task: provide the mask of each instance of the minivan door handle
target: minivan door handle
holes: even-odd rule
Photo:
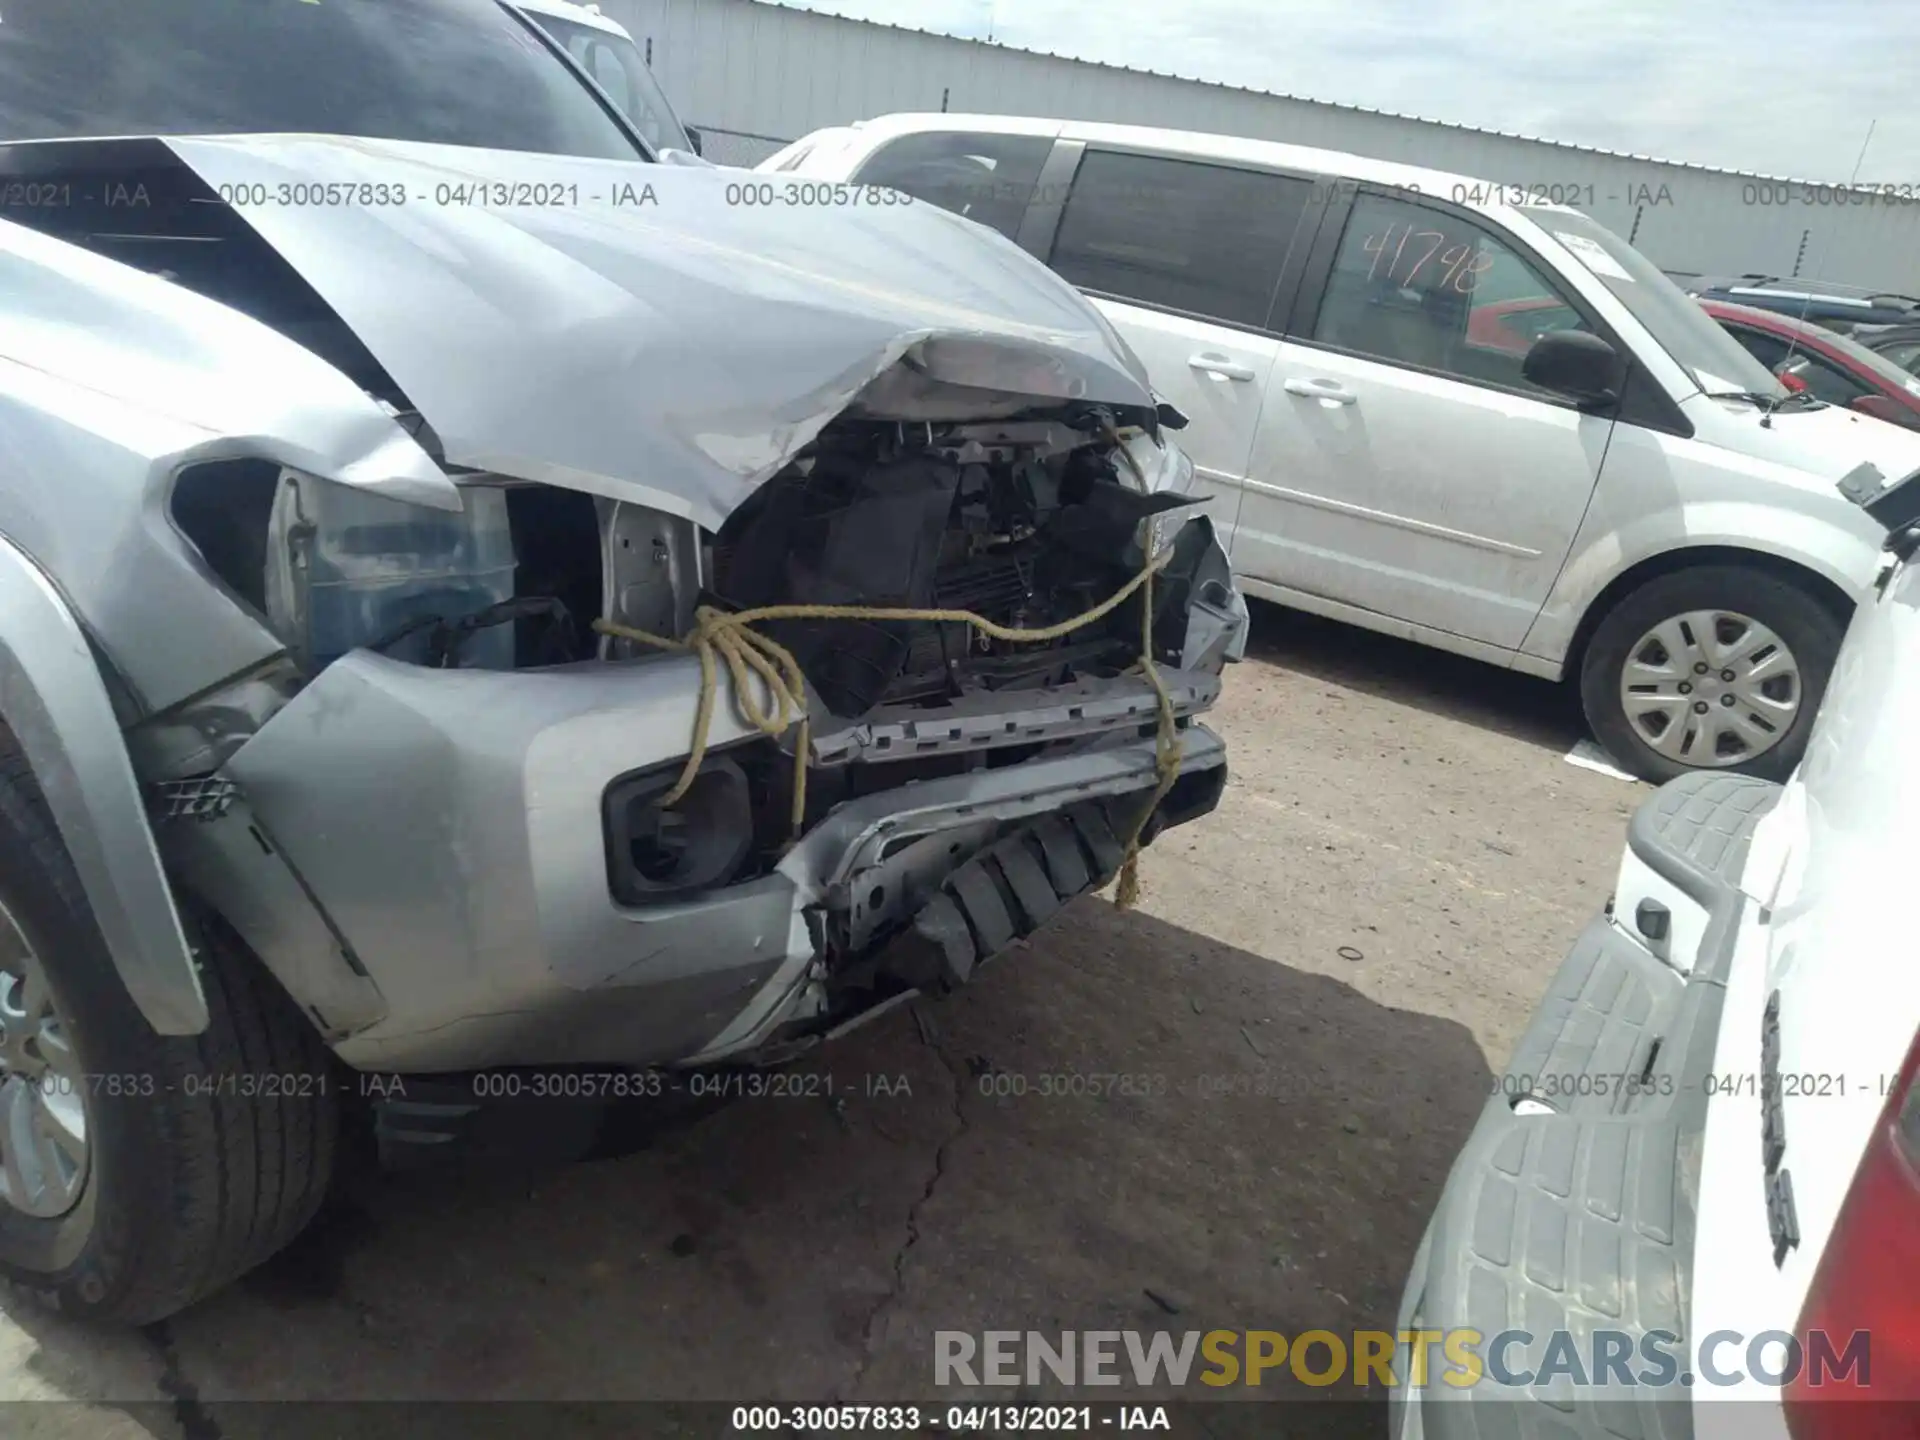
[[[1293,395],[1321,400],[1340,405],[1351,405],[1357,403],[1358,397],[1335,380],[1326,378],[1289,378],[1283,382],[1284,391]]]
[[[1251,368],[1234,361],[1225,355],[1214,352],[1201,352],[1190,356],[1188,363],[1190,368],[1206,373],[1217,375],[1236,382],[1251,382],[1255,377],[1255,371]]]

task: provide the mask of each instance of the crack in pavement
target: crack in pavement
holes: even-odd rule
[[[141,1332],[158,1354],[162,1366],[156,1387],[170,1400],[172,1413],[184,1440],[224,1440],[219,1423],[200,1397],[197,1386],[186,1377],[176,1341],[169,1323],[163,1320],[142,1327]]]
[[[863,1351],[840,1399],[853,1400],[877,1352],[882,1319],[904,1294],[906,1260],[921,1238],[919,1216],[940,1185],[947,1171],[949,1151],[954,1143],[971,1128],[963,1103],[965,1088],[961,1070],[941,1046],[937,1032],[916,1004],[911,1013],[922,1044],[936,1055],[952,1084],[952,1105],[955,1124],[935,1149],[932,1168],[921,1194],[907,1212],[904,1239],[892,1258],[890,1287],[868,1314],[863,1330]]]

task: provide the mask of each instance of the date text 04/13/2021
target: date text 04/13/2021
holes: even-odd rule
[[[859,1096],[869,1098],[912,1097],[910,1076],[869,1071],[850,1078],[823,1071],[693,1070],[685,1071],[635,1070],[484,1071],[472,1075],[470,1084],[475,1098],[518,1100],[622,1100],[684,1096],[696,1099],[833,1099]]]
[[[587,1101],[652,1099],[670,1096],[721,1099],[833,1099],[837,1097],[895,1098],[913,1095],[908,1075],[869,1072],[849,1078],[823,1072],[609,1070],[605,1071],[477,1071],[469,1081],[476,1099]],[[58,1073],[51,1070],[27,1082],[53,1095],[147,1098],[174,1092],[188,1097],[293,1099],[332,1093],[378,1099],[406,1097],[408,1077],[392,1073],[338,1071],[207,1071],[164,1079],[151,1072]]]
[[[1099,1405],[1033,1405],[970,1403],[941,1406],[897,1405],[746,1405],[733,1407],[728,1432],[738,1434],[764,1432],[836,1434],[866,1431],[912,1433],[947,1432],[959,1435],[993,1433],[1097,1434],[1103,1431],[1167,1431],[1173,1428],[1166,1406],[1127,1404]]]

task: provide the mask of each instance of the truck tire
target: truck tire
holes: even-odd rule
[[[1599,741],[1625,769],[1656,784],[1696,769],[1722,769],[1777,780],[1785,780],[1801,758],[1845,631],[1846,621],[1813,591],[1778,575],[1740,564],[1714,564],[1685,569],[1652,578],[1616,603],[1597,625],[1582,659],[1580,686],[1584,712]]]
[[[312,1027],[267,972],[217,917],[183,914],[200,966],[210,1022],[197,1037],[164,1037],[150,1029],[122,984],[43,798],[12,734],[0,726],[0,1135],[0,1272],[11,1288],[67,1315],[136,1325],[164,1318],[267,1259],[307,1225],[327,1188],[337,1140],[340,1103],[330,1056]]]

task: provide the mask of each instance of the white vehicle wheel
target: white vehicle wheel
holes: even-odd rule
[[[1598,622],[1580,662],[1583,708],[1598,739],[1622,766],[1644,779],[1659,783],[1695,769],[1722,769],[1783,780],[1799,761],[1846,626],[1813,588],[1753,567],[1725,564],[1685,569],[1656,577],[1626,595]]]
[[[1749,616],[1721,609],[1676,614],[1651,627],[1631,646],[1619,676],[1621,708],[1639,740],[1660,755],[1691,768],[1730,767],[1752,763],[1777,745],[1792,729],[1800,711],[1803,691],[1798,660],[1791,648],[1772,629]]]

